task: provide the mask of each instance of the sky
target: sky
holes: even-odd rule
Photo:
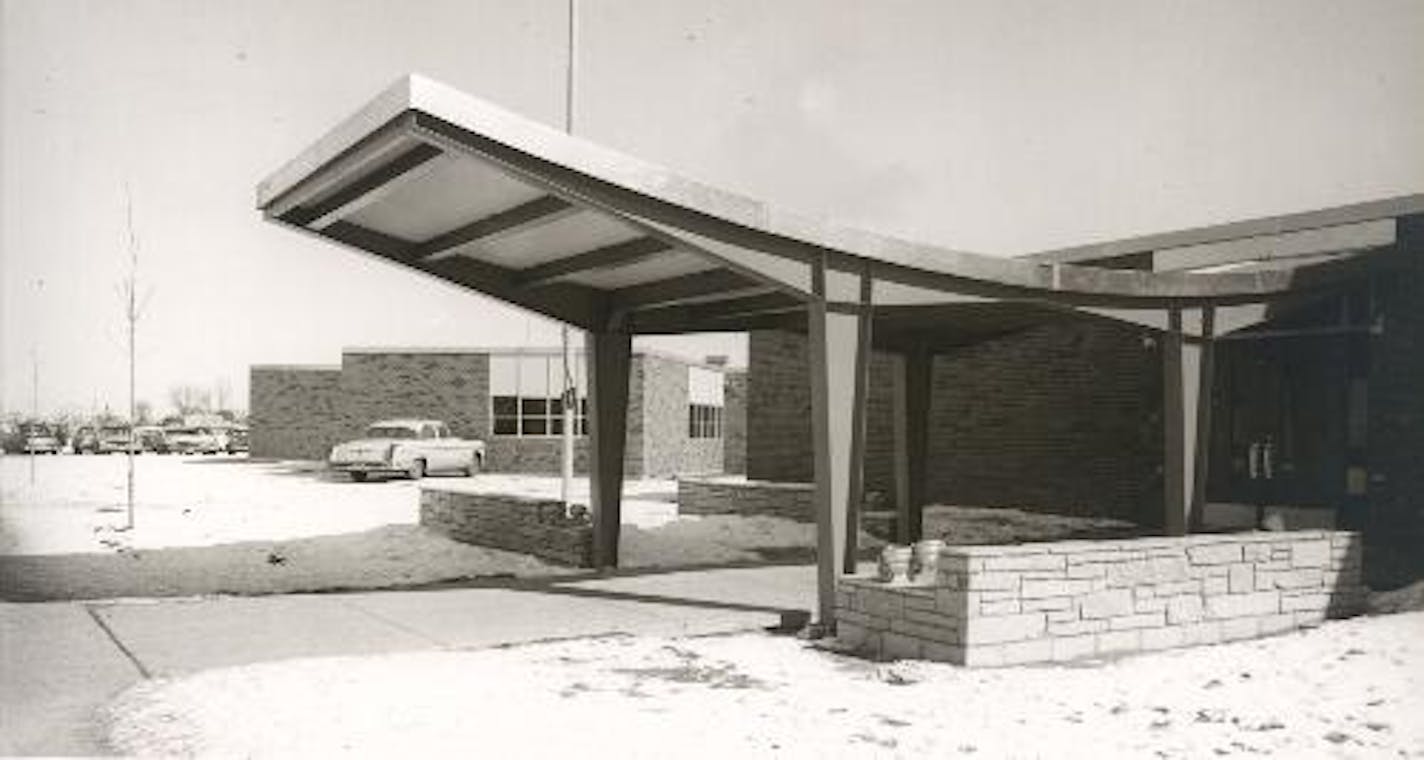
[[[708,182],[843,224],[986,254],[1011,254],[1424,191],[1424,4],[1413,0],[1128,0],[939,2],[577,0],[573,129],[580,135]],[[123,309],[115,289],[128,274],[130,210],[144,311],[137,325],[138,395],[162,409],[173,386],[223,387],[244,408],[250,364],[339,363],[342,346],[503,346],[556,344],[559,328],[547,320],[262,221],[253,201],[257,183],[400,76],[418,72],[556,127],[565,123],[568,0],[243,0],[0,0],[0,412],[32,409],[36,372],[41,413],[127,407],[127,355]],[[658,340],[646,345],[695,357],[721,352],[745,362],[744,336]]]

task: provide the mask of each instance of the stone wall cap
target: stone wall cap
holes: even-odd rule
[[[1310,529],[1291,531],[1256,531],[1233,533],[1203,533],[1180,536],[1149,536],[1102,539],[1075,539],[1063,541],[1048,541],[1013,544],[946,545],[941,551],[941,556],[976,557],[1017,556],[1036,554],[1067,554],[1092,551],[1128,551],[1223,544],[1266,543],[1286,541],[1327,540],[1336,537],[1358,537],[1358,531]]]

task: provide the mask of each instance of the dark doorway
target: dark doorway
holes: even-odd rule
[[[1348,458],[1351,334],[1305,334],[1222,341],[1218,347],[1211,449],[1211,477],[1207,492],[1210,500],[1236,503],[1341,508],[1346,495]]]

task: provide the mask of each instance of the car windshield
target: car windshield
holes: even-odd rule
[[[374,425],[368,428],[366,435],[369,438],[412,438],[416,437],[416,431],[411,428],[400,426]]]
[[[108,436],[129,436],[129,429],[125,427],[106,427],[102,429],[102,434]]]

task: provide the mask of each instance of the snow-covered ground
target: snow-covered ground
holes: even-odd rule
[[[1424,612],[1328,623],[1321,628],[1260,640],[1064,666],[972,670],[928,663],[877,664],[846,658],[795,639],[753,635],[688,639],[600,638],[490,650],[289,661],[205,672],[177,680],[145,682],[118,698],[108,709],[109,736],[116,750],[137,755],[326,756],[338,753],[381,756],[678,757],[1201,757],[1271,754],[1280,757],[1424,757]]]
[[[25,600],[188,595],[219,593],[258,594],[341,588],[380,588],[475,577],[544,575],[570,572],[528,556],[463,544],[419,527],[418,484],[404,479],[358,484],[326,472],[316,463],[251,461],[240,457],[136,457],[136,517],[133,531],[114,530],[125,523],[126,462],[122,456],[38,457],[32,485],[25,456],[0,459],[0,597]],[[621,554],[623,565],[636,568],[723,564],[805,556],[814,542],[814,526],[773,517],[677,517],[675,480],[639,480],[626,483]],[[487,473],[471,478],[431,477],[422,485],[556,498],[561,487],[558,478]],[[574,498],[587,497],[587,479],[575,479]]]
[[[109,528],[126,525],[126,457],[111,455],[36,457],[34,481],[30,482],[29,457],[0,457],[0,555],[44,555],[104,551],[113,540],[135,549],[206,546],[247,541],[269,541],[357,533],[390,524],[418,524],[420,484],[557,498],[559,479],[483,473],[473,478],[432,477],[420,483],[404,479],[357,483],[325,471],[321,463],[253,461],[241,456],[140,456],[135,458],[135,528],[118,537]],[[641,480],[627,483],[624,517],[633,524],[651,528],[675,518],[676,484],[671,480]],[[575,497],[587,498],[587,479],[575,479]]]

